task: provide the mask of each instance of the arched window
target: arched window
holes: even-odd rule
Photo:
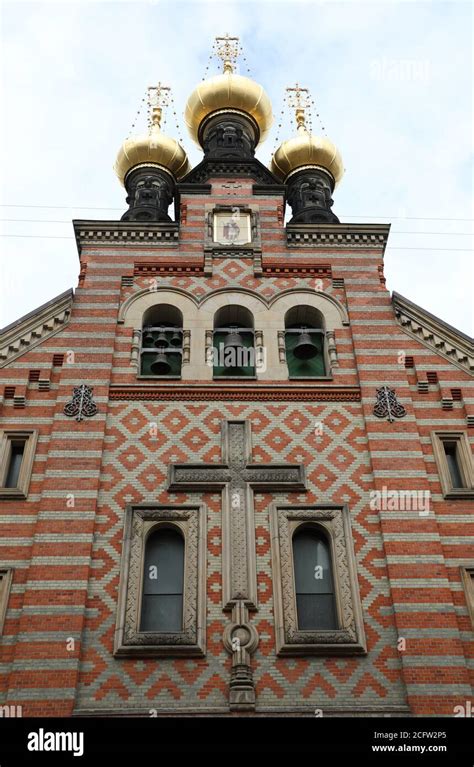
[[[174,527],[160,527],[149,535],[146,544],[144,562],[140,631],[169,632],[178,632],[183,630],[183,595],[184,573],[184,539],[180,532]]]
[[[213,348],[213,377],[255,377],[255,363],[254,322],[252,314],[249,310],[242,306],[230,305],[222,308],[216,312],[214,319]]]
[[[318,310],[309,306],[295,306],[285,314],[285,339],[286,357],[290,378],[297,378],[318,377],[326,375],[324,340],[324,319]]]
[[[293,552],[298,630],[333,630],[338,628],[331,555],[329,543],[323,531],[316,526],[304,526],[297,529],[293,537]]]
[[[153,306],[144,313],[143,321],[140,372],[143,376],[166,377],[176,378],[181,376],[181,371],[183,348],[183,324],[182,313],[176,308],[167,304]]]

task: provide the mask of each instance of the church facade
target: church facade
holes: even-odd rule
[[[127,191],[127,209],[121,220],[74,221],[80,264],[78,285],[4,329],[0,336],[0,702],[4,712],[20,710],[24,716],[199,715],[371,716],[463,715],[472,699],[474,594],[473,517],[474,357],[471,339],[385,286],[383,259],[389,225],[341,223],[332,210],[332,195],[344,169],[336,147],[306,129],[304,108],[296,104],[297,133],[275,152],[270,170],[254,154],[271,125],[271,104],[260,85],[234,73],[231,58],[224,58],[224,73],[201,83],[189,99],[184,118],[204,157],[192,170],[182,147],[160,131],[161,106],[153,106],[149,134],[123,143],[115,168]]]

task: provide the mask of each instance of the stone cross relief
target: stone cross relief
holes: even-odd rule
[[[231,622],[224,630],[223,644],[233,657],[229,697],[230,708],[241,710],[253,709],[255,705],[255,693],[250,658],[258,643],[258,635],[249,618],[249,612],[258,610],[255,544],[254,492],[299,492],[307,490],[303,464],[252,464],[251,428],[249,420],[223,420],[222,425],[222,463],[202,463],[174,464],[169,467],[168,491],[222,492],[222,560],[223,610],[231,613]]]

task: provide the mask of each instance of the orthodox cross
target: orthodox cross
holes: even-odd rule
[[[149,86],[147,89],[148,117],[149,127],[150,128],[152,124],[160,124],[162,112],[162,108],[170,105],[171,90],[169,86],[165,86],[160,81],[154,86]]]
[[[78,387],[73,387],[73,393],[72,400],[64,406],[64,414],[69,417],[74,417],[78,422],[83,420],[84,416],[91,417],[97,414],[98,410],[96,405],[93,400],[93,388],[83,384]]]
[[[398,401],[395,390],[394,390],[387,386],[383,386],[377,389],[376,399],[376,403],[373,410],[374,416],[381,418],[387,418],[388,422],[393,422],[397,418],[403,418],[406,414],[406,410]]]
[[[229,703],[231,710],[255,710],[255,689],[251,664],[251,656],[258,644],[258,634],[249,617],[249,611],[257,609],[257,591],[253,492],[302,491],[306,489],[304,466],[300,464],[252,464],[252,456],[250,422],[246,420],[224,420],[222,424],[222,464],[208,463],[173,464],[169,468],[169,491],[222,492],[222,535],[223,609],[231,612],[231,621],[224,630],[223,641],[225,647],[232,655],[232,665],[229,692]]]
[[[242,600],[249,609],[257,609],[257,594],[255,548],[255,533],[253,492],[304,491],[306,487],[303,464],[252,464],[251,459],[251,439],[250,422],[246,420],[227,420],[222,422],[222,464],[207,463],[174,464],[169,467],[169,491],[223,492],[222,517],[223,539],[223,610],[230,610],[236,602]]]
[[[297,81],[294,86],[286,88],[287,96],[287,103],[290,108],[295,109],[296,121],[299,129],[300,125],[304,129],[306,120],[306,110],[310,107],[311,101],[309,92],[309,88],[301,87]]]
[[[239,55],[239,38],[230,36],[227,34],[224,36],[215,38],[216,50],[217,57],[221,59],[224,65],[224,72],[232,73],[235,64]]]

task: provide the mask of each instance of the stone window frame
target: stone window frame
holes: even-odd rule
[[[352,535],[349,509],[347,505],[324,504],[302,505],[283,504],[276,502],[271,504],[270,512],[276,651],[278,656],[322,655],[365,655],[367,651]],[[339,629],[314,631],[299,630],[297,624],[296,596],[292,540],[296,528],[303,526],[313,525],[324,532],[330,544]]]
[[[205,250],[210,250],[219,254],[225,255],[234,251],[248,251],[251,257],[254,249],[261,250],[260,221],[260,207],[257,205],[240,204],[236,202],[225,204],[207,204],[205,207],[206,223],[205,232]],[[243,244],[227,244],[219,243],[214,240],[214,228],[215,214],[228,212],[232,213],[235,209],[239,210],[241,215],[248,215],[250,218],[250,241]]]
[[[0,431],[0,500],[23,499],[27,498],[33,467],[38,436],[37,430],[21,430],[8,429]],[[11,447],[13,441],[21,441],[25,443],[25,446],[20,469],[17,487],[13,488],[4,487],[4,483],[6,479],[11,455]]]
[[[470,566],[460,566],[461,577],[466,599],[466,603],[473,630],[474,630],[474,565]]]
[[[433,451],[438,470],[441,487],[444,498],[456,500],[467,499],[474,499],[474,464],[472,452],[468,437],[466,431],[456,430],[437,430],[431,432],[431,436],[433,447]],[[456,455],[460,472],[465,484],[464,488],[454,488],[452,483],[446,456],[443,445],[444,442],[455,442],[457,445]]]
[[[185,505],[136,504],[125,507],[124,535],[120,571],[120,578],[114,648],[114,656],[169,657],[203,657],[205,653],[206,591],[206,509],[203,504]],[[160,526],[175,527],[182,533],[185,543],[185,562],[183,608],[183,632],[140,632],[139,627],[141,608],[145,546],[149,534]]]
[[[13,578],[13,568],[7,567],[0,567],[0,637],[2,636],[7,610],[8,604]]]

